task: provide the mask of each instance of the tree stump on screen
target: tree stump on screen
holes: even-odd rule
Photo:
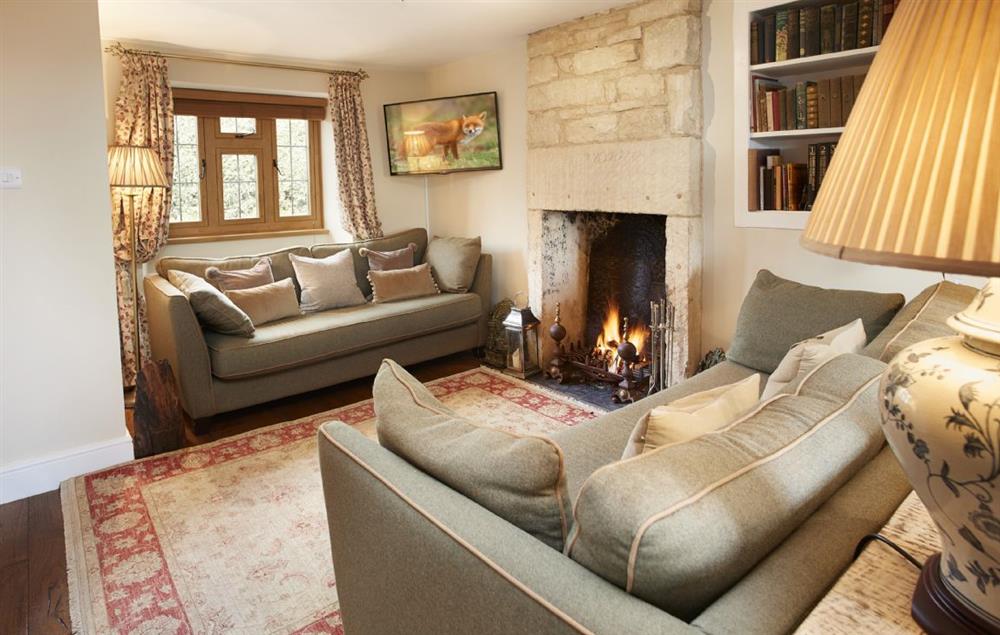
[[[141,458],[179,449],[182,445],[183,438],[184,416],[178,394],[177,385],[169,363],[165,360],[144,364],[137,379],[133,424],[134,432],[133,443],[135,458]]]

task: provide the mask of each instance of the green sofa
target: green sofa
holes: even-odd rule
[[[849,565],[857,542],[867,533],[878,531],[911,489],[890,450],[884,445],[862,463],[825,465],[838,475],[810,504],[805,517],[790,513],[788,533],[743,575],[719,593],[698,614],[682,619],[629,593],[432,477],[342,422],[330,422],[319,430],[319,451],[341,613],[348,635],[504,633],[767,634],[792,632]],[[552,436],[565,455],[566,482],[571,499],[577,502],[583,482],[601,467],[618,460],[636,422],[650,408],[708,388],[740,380],[759,371],[728,360],[644,400]],[[871,332],[863,355],[885,361],[910,342],[947,333],[943,318],[966,304],[976,289],[943,283],[930,288],[896,314],[880,333]],[[877,382],[858,397],[857,405],[869,423],[877,410]],[[738,330],[747,339],[747,327],[781,329],[781,324],[768,325],[743,312]],[[726,540],[741,540],[739,531]]]
[[[195,420],[373,374],[386,355],[410,364],[483,346],[491,302],[492,256],[482,253],[470,292],[461,294],[448,293],[382,304],[367,304],[303,315],[259,326],[251,339],[202,330],[186,297],[165,279],[168,269],[182,270],[203,277],[206,268],[238,269],[252,266],[261,256],[270,256],[275,280],[295,277],[288,254],[325,257],[346,249],[352,252],[358,284],[367,297],[370,293],[367,260],[357,252],[362,246],[375,250],[393,250],[417,243],[417,261],[421,263],[428,243],[425,229],[413,229],[382,238],[353,243],[315,245],[311,247],[291,247],[267,254],[219,259],[169,257],[157,261],[156,274],[145,277],[144,286],[153,359],[169,361],[180,389],[183,408]]]

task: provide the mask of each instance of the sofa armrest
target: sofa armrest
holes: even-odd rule
[[[477,266],[476,272],[470,292],[479,295],[482,303],[482,312],[478,323],[479,329],[479,345],[482,346],[486,343],[489,319],[492,309],[492,255],[487,253],[482,253]]]
[[[583,567],[416,468],[342,422],[331,422],[320,428],[318,445],[340,607],[346,633],[357,635],[504,633],[701,633],[696,629],[619,589]]]
[[[144,278],[144,293],[146,302],[150,341],[154,360],[166,359],[170,364],[180,389],[182,403],[187,413],[193,418],[201,418],[215,414],[214,399],[210,359],[202,330],[186,296],[161,276],[153,274]]]

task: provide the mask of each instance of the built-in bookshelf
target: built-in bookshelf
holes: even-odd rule
[[[805,227],[821,174],[825,172],[885,30],[899,0],[754,0],[737,4],[734,10],[734,166],[735,226],[798,229]]]

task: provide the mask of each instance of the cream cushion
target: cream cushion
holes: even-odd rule
[[[289,317],[299,316],[300,312],[293,281],[287,278],[280,281],[265,285],[243,290],[229,291],[224,295],[249,316],[255,326],[257,326]]]
[[[860,352],[866,344],[867,337],[861,318],[848,324],[831,330],[792,346],[777,367],[765,386],[761,399],[769,399],[789,386],[798,382],[810,372],[832,357],[842,354]]]
[[[626,459],[663,446],[686,441],[718,429],[751,411],[759,403],[760,385],[760,374],[755,374],[740,381],[692,394],[665,405],[655,407],[642,417],[633,431],[622,457]]]
[[[308,313],[330,309],[365,304],[365,299],[357,283],[351,251],[345,250],[325,258],[312,258],[291,254],[290,258],[301,290],[301,311]]]

